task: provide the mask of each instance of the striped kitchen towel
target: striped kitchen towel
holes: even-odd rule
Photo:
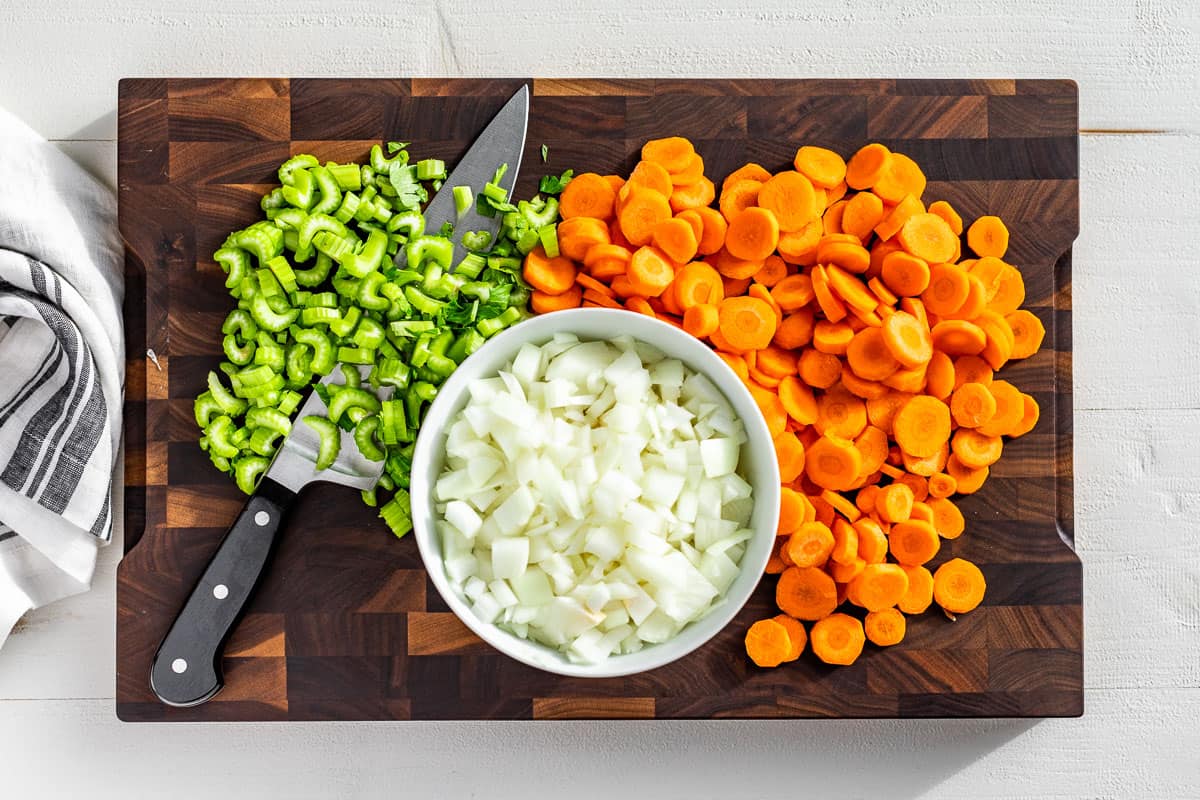
[[[99,547],[112,538],[112,480],[120,441],[124,369],[122,246],[117,232],[115,199],[109,190],[13,116],[0,109],[0,645],[25,611],[89,589]]]

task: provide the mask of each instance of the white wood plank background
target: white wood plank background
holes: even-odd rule
[[[1069,77],[1080,81],[1082,225],[1074,260],[1077,543],[1085,564],[1086,714],[1081,720],[960,722],[160,725],[124,726],[113,715],[114,577],[119,542],[103,554],[93,593],[29,614],[0,655],[0,770],[4,796],[363,797],[429,794],[439,797],[610,797],[616,787],[652,788],[657,798],[818,796],[857,797],[1200,797],[1200,299],[1200,6],[1189,0],[1101,0],[1065,2],[814,0],[634,0],[486,3],[479,0],[262,0],[258,2],[178,0],[166,5],[149,0],[8,0],[0,5],[0,101],[109,183],[115,184],[116,81],[119,77],[169,75],[483,75]]]

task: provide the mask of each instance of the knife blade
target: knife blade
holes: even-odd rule
[[[490,217],[479,214],[474,204],[461,216],[457,215],[452,191],[454,186],[469,186],[476,197],[502,164],[509,165],[499,185],[511,194],[519,172],[526,138],[529,106],[529,86],[522,86],[497,113],[458,162],[424,210],[426,232],[435,233],[447,222],[454,225],[453,238],[455,245],[452,263],[457,265],[467,253],[461,242],[462,234],[469,231],[487,230],[495,241],[501,222],[500,214]],[[397,266],[404,267],[405,248],[400,248],[395,259]]]

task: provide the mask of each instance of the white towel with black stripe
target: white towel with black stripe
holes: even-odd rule
[[[124,371],[124,341],[121,316],[123,290],[122,247],[116,227],[116,200],[108,189],[12,115],[0,109],[0,645],[25,611],[89,589],[99,547],[110,541],[112,533],[112,478],[120,442]]]

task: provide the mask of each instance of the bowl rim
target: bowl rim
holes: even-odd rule
[[[442,599],[464,625],[495,650],[522,663],[550,673],[572,677],[605,678],[638,674],[669,664],[698,650],[726,628],[750,599],[759,584],[772,548],[766,545],[750,563],[755,550],[750,546],[760,540],[774,541],[781,491],[772,438],[761,413],[753,413],[748,420],[738,409],[739,404],[758,411],[752,394],[732,369],[703,342],[665,322],[627,310],[577,308],[529,318],[495,335],[461,365],[441,386],[427,413],[427,418],[444,414],[447,421],[464,404],[469,382],[492,374],[470,375],[469,361],[504,350],[508,355],[500,365],[514,357],[522,344],[530,341],[544,344],[561,332],[575,335],[584,341],[616,338],[622,334],[664,351],[680,349],[691,353],[667,356],[703,364],[699,367],[689,364],[689,369],[704,375],[724,397],[743,424],[747,437],[741,452],[753,454],[762,447],[771,457],[763,459],[768,468],[767,483],[763,488],[754,482],[755,512],[750,525],[753,532],[739,566],[739,578],[749,569],[757,578],[748,584],[737,598],[731,594],[737,578],[704,617],[685,625],[676,636],[633,653],[614,656],[594,664],[572,663],[556,649],[518,637],[494,624],[481,621],[455,590],[446,575],[440,546],[432,521],[437,515],[432,496],[434,481],[426,479],[432,462],[440,455],[448,426],[421,424],[412,459],[410,494],[413,531],[424,567]],[[614,332],[606,337],[577,332],[580,322],[595,319],[614,323]],[[695,627],[711,628],[689,646],[670,648]],[[630,316],[618,330],[616,312]],[[760,513],[762,501],[771,507]]]

